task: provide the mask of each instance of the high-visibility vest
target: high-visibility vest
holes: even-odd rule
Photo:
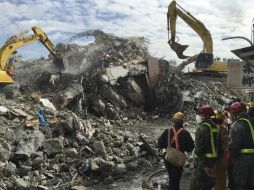
[[[211,153],[206,153],[204,156],[204,157],[209,158],[217,158],[218,155],[217,152],[215,145],[214,138],[214,133],[215,133],[217,137],[217,141],[219,137],[219,129],[216,125],[216,128],[213,128],[210,123],[204,122],[206,123],[202,123],[203,126],[203,124],[208,126],[209,127],[210,135],[211,151]],[[218,148],[218,142],[217,144],[217,150]]]
[[[247,122],[251,132],[253,142],[254,144],[254,131],[252,123],[247,119],[243,118],[240,118],[239,121],[246,121]],[[254,148],[252,149],[240,149],[240,152],[244,154],[249,154],[254,153]]]

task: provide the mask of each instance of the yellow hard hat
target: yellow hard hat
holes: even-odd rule
[[[186,116],[181,112],[176,112],[173,117],[173,119],[182,120],[180,121],[185,121],[186,120]]]
[[[248,103],[247,106],[250,108],[254,108],[254,101],[252,101]]]
[[[214,118],[219,119],[223,119],[224,115],[224,113],[222,111],[214,110],[214,113],[211,117],[212,120]]]

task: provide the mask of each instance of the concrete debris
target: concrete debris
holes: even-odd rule
[[[53,138],[55,139],[47,139],[44,144],[44,150],[48,156],[56,155],[57,154],[62,152],[63,150],[63,144],[62,140],[58,138]]]
[[[56,111],[56,110],[55,106],[47,99],[45,98],[41,98],[39,99],[41,103],[42,103],[44,107],[49,108]]]
[[[78,189],[83,190],[92,188],[102,189],[115,188],[122,189],[117,182],[131,179],[157,169],[162,166],[157,156],[156,137],[170,124],[169,115],[176,111],[187,112],[190,117],[186,129],[193,134],[195,131],[195,127],[193,107],[199,104],[211,104],[217,109],[221,109],[226,105],[233,94],[221,83],[210,81],[195,80],[188,78],[175,68],[172,61],[160,60],[149,56],[145,38],[121,38],[98,31],[88,31],[73,37],[94,36],[95,42],[85,46],[80,46],[76,44],[59,44],[58,46],[65,55],[67,71],[63,73],[55,73],[51,63],[53,58],[24,61],[16,65],[15,79],[19,82],[18,93],[10,93],[10,88],[0,88],[0,95],[0,189]],[[40,108],[44,109],[44,118],[49,125],[39,126],[40,122],[35,113]],[[191,159],[186,166],[185,171],[193,168]],[[7,99],[4,94],[8,94]]]
[[[0,115],[7,115],[9,111],[9,109],[3,106],[0,106]]]

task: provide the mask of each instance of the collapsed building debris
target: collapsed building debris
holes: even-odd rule
[[[167,115],[177,111],[187,111],[191,113],[194,106],[200,103],[211,103],[217,108],[223,108],[232,94],[220,83],[186,79],[169,61],[157,59],[150,57],[146,47],[144,38],[134,38],[124,39],[97,31],[90,31],[77,36],[91,35],[95,36],[95,42],[86,46],[79,46],[75,44],[59,44],[58,46],[65,55],[67,73],[53,73],[50,64],[52,58],[36,60],[17,66],[15,76],[20,83],[18,87],[20,92],[16,95],[7,98],[2,94],[10,89],[2,88],[0,92],[0,176],[0,189],[71,189],[90,187],[97,183],[111,184],[120,178],[125,178],[127,173],[138,172],[143,168],[156,168],[160,164],[151,152],[142,146],[142,140],[139,139],[140,133],[145,133],[145,125],[157,121],[162,114]],[[35,111],[44,106],[48,126],[41,126]],[[154,141],[150,136],[142,136],[152,145],[152,149],[156,150]],[[153,132],[148,127],[149,135]]]

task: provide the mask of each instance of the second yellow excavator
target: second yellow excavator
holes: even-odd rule
[[[30,30],[27,30],[20,33],[11,37],[8,39],[0,50],[0,84],[11,84],[15,82],[13,78],[13,68],[14,70],[13,64],[9,64],[9,60],[12,55],[15,54],[17,49],[21,47],[31,43],[38,40],[39,41],[44,45],[53,56],[54,58],[54,62],[57,67],[59,71],[64,70],[64,67],[63,58],[61,54],[55,47],[46,34],[39,28],[35,26],[31,28],[34,34],[30,36],[21,37],[30,32]]]
[[[227,63],[225,62],[214,62],[213,49],[213,41],[210,32],[203,23],[196,18],[189,12],[184,9],[178,4],[177,4],[175,0],[174,0],[169,4],[168,8],[167,17],[167,24],[168,36],[169,40],[168,42],[172,50],[174,50],[179,58],[181,59],[185,59],[189,57],[190,56],[187,56],[183,55],[183,53],[189,45],[183,45],[179,44],[176,40],[176,20],[178,15],[183,21],[184,21],[199,35],[203,42],[203,48],[201,52],[197,55],[195,55],[190,58],[185,62],[183,63],[186,65],[190,63],[189,60],[194,61],[195,61],[195,66],[196,70],[213,72],[220,73],[218,72],[226,74],[227,70]],[[169,38],[169,34],[171,34],[171,38]]]

